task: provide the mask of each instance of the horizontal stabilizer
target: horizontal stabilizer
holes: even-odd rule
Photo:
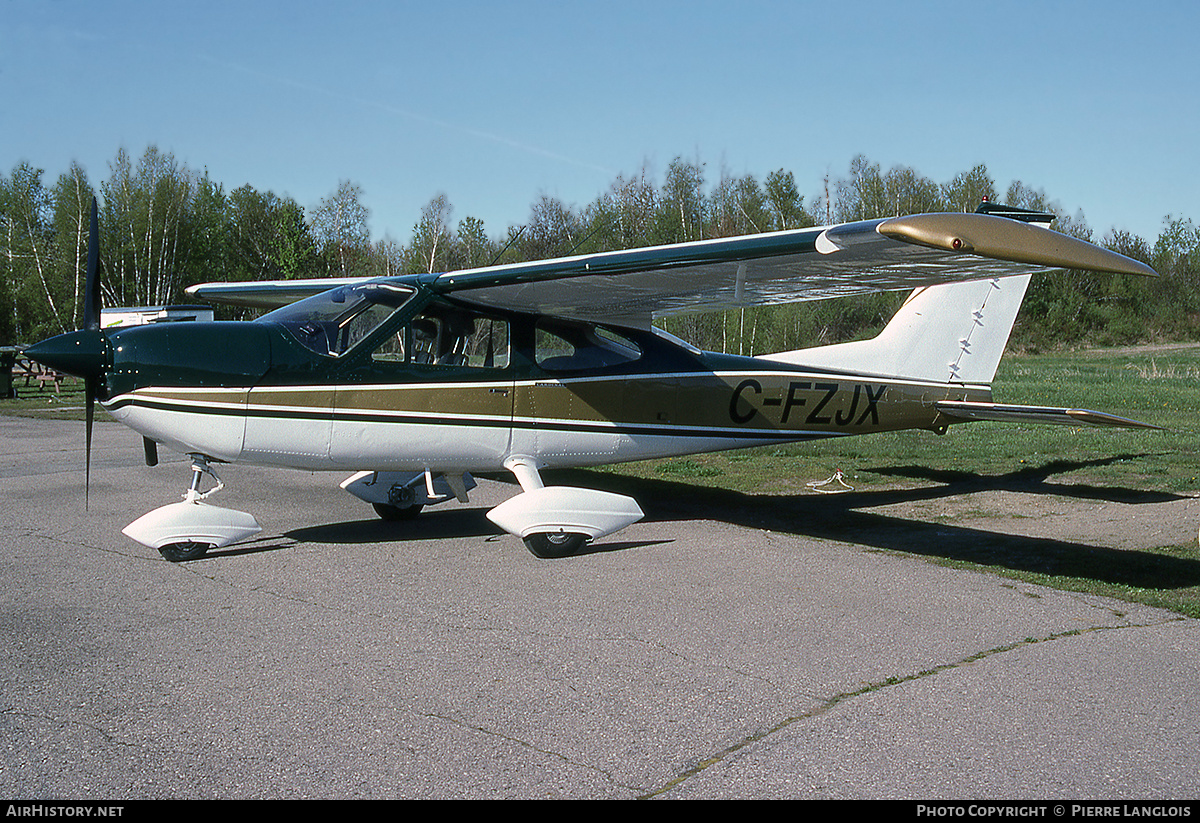
[[[1092,410],[958,401],[940,401],[935,404],[936,409],[946,416],[966,420],[981,420],[1005,422],[1021,422],[1045,424],[1104,426],[1112,427],[1162,429],[1157,426]]]

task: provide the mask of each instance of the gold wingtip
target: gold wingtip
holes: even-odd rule
[[[892,239],[936,248],[955,253],[975,254],[980,256],[1050,267],[1146,276],[1157,276],[1155,271],[1145,264],[1087,242],[1043,228],[1007,218],[968,213],[941,213],[904,216],[885,221],[878,226],[877,232]]]

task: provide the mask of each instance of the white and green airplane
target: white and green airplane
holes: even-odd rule
[[[183,501],[157,509],[126,527],[125,534],[173,560],[188,560],[261,531],[252,515],[204,503],[201,477],[223,462],[352,473],[341,485],[388,519],[411,519],[426,505],[468,499],[473,473],[509,470],[522,490],[487,515],[539,557],[562,557],[641,518],[641,508],[629,497],[596,490],[544,485],[541,474],[546,468],[577,467],[904,429],[944,430],[955,423],[989,420],[1138,427],[1146,424],[1087,410],[995,404],[990,386],[1031,276],[1060,268],[1153,276],[1144,264],[1048,229],[1053,216],[985,203],[978,212],[927,214],[441,273],[379,278],[203,284],[187,290],[199,299],[274,309],[253,322],[188,322],[101,331],[94,210],[84,329],[38,343],[25,353],[40,363],[86,379],[88,466],[94,402],[145,438],[148,462],[155,463],[159,444],[192,457],[193,482]],[[885,329],[873,339],[751,357],[703,352],[653,326],[663,316],[851,295],[886,290],[912,292]]]

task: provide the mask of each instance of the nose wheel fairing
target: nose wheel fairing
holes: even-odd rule
[[[164,506],[147,513],[123,529],[124,534],[142,545],[158,550],[170,559],[170,554],[189,553],[184,547],[188,544],[210,548],[220,548],[253,537],[263,530],[255,518],[247,513],[197,502],[182,501]],[[178,559],[196,559],[182,556]]]
[[[505,461],[505,467],[514,474],[523,489],[521,493],[487,512],[488,519],[507,532],[521,538],[531,553],[542,558],[558,558],[577,553],[586,543],[617,531],[641,519],[644,515],[636,500],[626,496],[604,491],[563,486],[545,486],[540,475],[538,460],[529,457],[515,456]]]

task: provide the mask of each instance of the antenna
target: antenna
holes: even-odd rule
[[[590,233],[576,244],[568,251],[567,256],[571,255],[585,243],[597,234],[601,228],[605,228],[613,222],[611,216],[610,219],[600,224]]]
[[[492,266],[496,265],[505,252],[523,235],[528,226],[522,226],[515,235],[511,236],[508,242],[493,259],[488,265]]]

